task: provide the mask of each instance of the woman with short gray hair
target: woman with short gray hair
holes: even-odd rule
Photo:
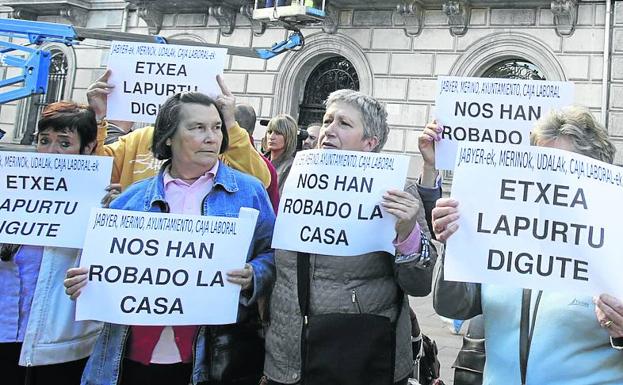
[[[273,385],[292,384],[393,384],[406,385],[413,370],[410,315],[407,295],[426,296],[430,291],[436,252],[429,244],[429,234],[421,201],[415,184],[404,189],[389,190],[385,193],[380,203],[387,213],[396,217],[394,253],[380,251],[345,257],[280,250],[275,251],[277,277],[271,298],[270,311],[271,321],[266,337],[265,384]],[[387,113],[383,105],[373,98],[352,90],[340,90],[332,93],[327,100],[318,145],[318,149],[366,152],[380,152],[388,137]],[[302,330],[308,319],[304,312],[310,316],[309,320],[326,316],[339,320],[348,319],[357,327],[350,328],[351,323],[340,322],[338,326],[332,322],[313,328],[321,333],[339,331],[335,340],[331,342],[331,353],[340,357],[334,360],[332,355],[318,354],[323,357],[320,363],[306,355],[309,347],[327,346],[322,344],[309,344],[311,328]],[[386,344],[377,344],[379,339],[372,335],[389,328],[361,327],[360,319],[367,317],[380,319],[390,325],[391,335],[384,334]],[[292,234],[279,234],[276,236],[292,236]]]
[[[384,105],[375,99],[369,96],[353,90],[347,89],[343,89],[331,93],[325,103],[327,107],[337,103],[344,103],[353,106],[360,110],[363,121],[363,138],[366,139],[376,137],[378,141],[377,145],[371,151],[376,152],[380,152],[387,140],[389,129],[387,122],[387,113]]]
[[[579,384],[584,385],[623,384],[623,298],[607,294],[592,297],[586,294],[551,290],[539,291],[506,287],[499,285],[449,281],[444,280],[443,258],[437,267],[438,271],[434,292],[434,308],[441,315],[458,319],[466,319],[483,314],[486,343],[486,363],[483,376],[483,384],[539,384],[560,385]],[[575,152],[609,163],[613,162],[615,150],[606,130],[586,108],[571,106],[551,113],[537,121],[531,135],[531,143],[538,146],[549,147]],[[433,228],[438,240],[445,241],[458,230],[459,202],[448,198],[440,198],[432,212]]]
[[[563,148],[608,163],[613,163],[616,150],[609,138],[605,127],[597,121],[587,108],[579,106],[571,106],[558,110],[553,110],[545,117],[537,121],[530,135],[531,145]]]

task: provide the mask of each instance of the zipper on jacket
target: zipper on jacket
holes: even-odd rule
[[[127,331],[124,332],[122,348],[117,378],[115,384],[120,384],[121,382],[123,366],[124,366],[123,362],[125,359],[125,354],[127,346],[127,342],[130,332],[130,327],[132,326],[128,326]]]
[[[356,291],[353,289],[351,292],[351,300],[352,302],[356,307],[359,313],[362,313],[361,307],[356,294]]]

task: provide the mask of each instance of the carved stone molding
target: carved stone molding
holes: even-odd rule
[[[493,65],[505,60],[521,58],[532,63],[541,69],[542,73],[547,80],[563,81],[567,80],[564,68],[551,48],[543,41],[534,36],[516,32],[492,32],[491,34],[483,37],[469,47],[455,62],[449,72],[450,76],[480,77]]]
[[[442,7],[443,12],[447,15],[450,29],[450,33],[454,36],[463,36],[467,31],[470,19],[471,9],[469,2],[465,0],[446,0]]]
[[[336,34],[338,27],[338,11],[334,7],[329,4],[325,5],[325,17],[323,23],[322,28],[325,33],[332,34]]]
[[[576,23],[577,22],[578,8],[577,0],[552,0],[550,7],[554,17],[554,22],[557,34],[561,36],[569,36],[574,32]]]
[[[318,64],[327,58],[338,55],[342,56],[352,63],[359,78],[359,91],[368,95],[374,95],[373,71],[367,56],[363,52],[360,45],[352,39],[344,34],[338,33],[331,35],[321,32],[317,32],[306,37],[305,49],[294,54],[286,54],[277,73],[274,102],[273,102],[271,114],[287,113],[298,118],[299,105],[304,96],[305,85],[311,73]]]
[[[405,1],[402,3],[397,5],[397,17],[395,19],[396,24],[405,26],[405,32],[407,36],[418,36],[422,30],[423,22],[423,7],[418,1]]]
[[[11,11],[8,15],[8,17],[14,19],[29,20],[34,21],[36,20],[38,15],[35,13],[29,10],[23,9],[24,8],[13,7],[13,11]]]
[[[73,25],[81,27],[85,27],[87,23],[88,11],[85,9],[73,6],[65,6],[59,9],[59,15],[66,19]]]
[[[225,36],[231,35],[235,29],[237,12],[232,8],[222,5],[217,6],[211,6],[209,9],[209,15],[215,18],[219,24],[220,28],[220,33]]]
[[[145,21],[148,26],[148,30],[150,34],[155,35],[159,33],[162,27],[163,19],[163,13],[158,9],[152,5],[148,4],[143,4],[138,6],[138,16]]]
[[[67,4],[62,6],[53,8],[47,8],[37,9],[36,7],[28,6],[29,7],[12,6],[13,10],[7,17],[15,19],[30,20],[36,21],[39,16],[59,16],[66,20],[70,24],[81,27],[86,27],[88,15],[88,10],[84,8],[69,4]]]
[[[258,36],[262,35],[265,31],[267,26],[266,23],[253,19],[254,4],[246,4],[240,7],[240,14],[249,20],[254,36]]]

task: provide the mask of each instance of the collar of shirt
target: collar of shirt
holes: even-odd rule
[[[164,186],[166,192],[167,185],[170,183],[174,183],[183,185],[187,186],[191,186],[197,183],[205,183],[206,180],[210,180],[214,178],[218,170],[219,164],[218,160],[213,167],[201,176],[194,182],[190,184],[183,180],[179,178],[174,178],[170,173],[170,165],[165,169],[163,177]]]
[[[215,176],[218,170],[219,162],[216,162],[214,166],[192,183],[188,183],[181,179],[170,176],[170,166],[164,172],[163,178],[165,194],[165,198],[170,208],[171,213],[181,214],[202,215],[201,205],[205,196],[210,192],[213,186]]]

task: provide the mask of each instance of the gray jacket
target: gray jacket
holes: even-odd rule
[[[310,255],[310,314],[343,313],[366,313],[387,316],[393,323],[398,315],[399,292],[398,285],[407,295],[424,296],[430,294],[433,268],[437,252],[431,247],[431,265],[423,270],[413,259],[399,264],[395,263],[394,256],[384,252],[378,252],[350,257],[339,257],[324,255]],[[290,384],[301,380],[301,334],[303,321],[298,301],[297,286],[297,259],[295,251],[276,250],[275,257],[277,276],[272,295],[270,308],[271,322],[266,335],[266,349],[265,374],[273,381]],[[408,299],[405,294],[396,332],[396,359],[394,377],[395,381],[401,380],[412,374],[413,364],[410,333],[411,329]],[[417,216],[422,232],[428,235],[423,206]],[[406,189],[419,199],[417,191],[413,185]]]

